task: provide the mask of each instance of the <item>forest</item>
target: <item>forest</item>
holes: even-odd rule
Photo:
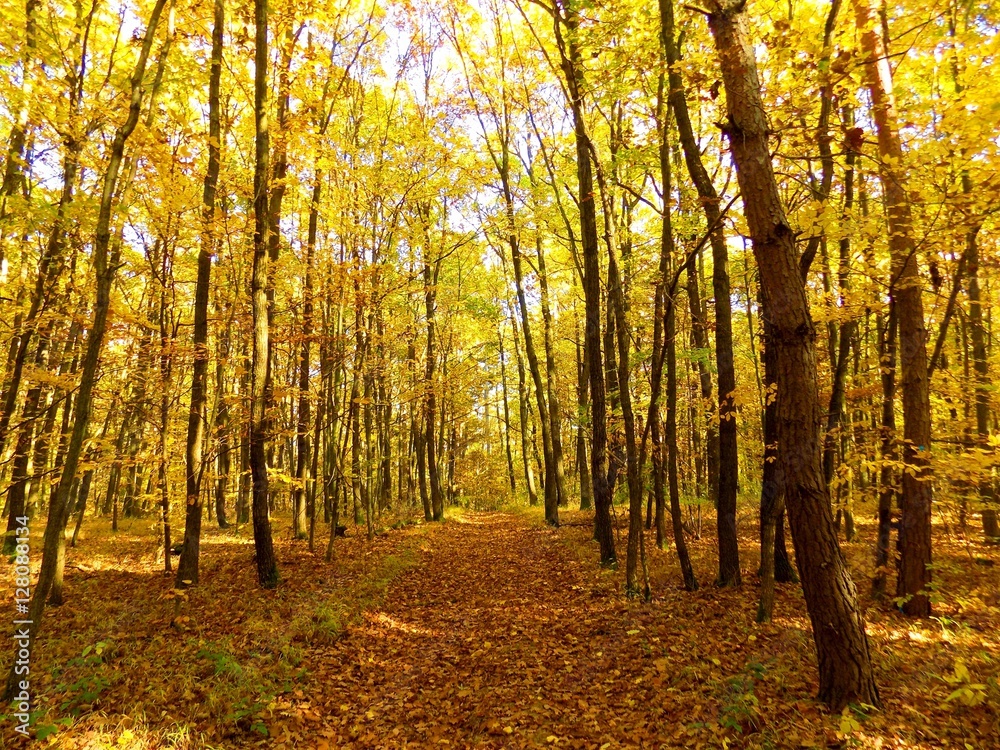
[[[1000,275],[1000,5],[989,0],[657,0],[0,0],[0,490],[3,506],[4,705],[0,709],[0,747],[131,748],[567,747],[572,748],[1000,748],[1000,419],[992,311]]]

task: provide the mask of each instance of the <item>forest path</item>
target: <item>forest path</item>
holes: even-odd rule
[[[494,513],[471,513],[427,530],[420,543],[419,562],[391,583],[381,608],[371,612],[341,642],[314,655],[322,662],[323,694],[307,696],[322,712],[332,747],[489,746],[630,747],[660,745],[676,727],[659,723],[677,697],[664,686],[668,662],[659,643],[651,644],[634,618],[645,607],[625,604],[618,591],[621,575],[601,571],[556,537],[561,533],[522,516]]]

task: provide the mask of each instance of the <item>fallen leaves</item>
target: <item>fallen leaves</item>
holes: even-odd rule
[[[213,535],[202,585],[179,593],[147,563],[112,566],[108,550],[87,558],[89,572],[71,569],[66,582],[71,602],[53,613],[39,642],[40,698],[58,718],[58,706],[67,704],[69,727],[47,718],[59,747],[155,748],[181,731],[189,748],[554,747],[579,748],[686,747],[982,747],[997,731],[997,704],[989,699],[997,678],[996,647],[995,567],[980,565],[967,589],[941,574],[958,595],[936,622],[906,621],[878,607],[868,609],[872,648],[879,662],[885,711],[852,710],[832,717],[810,698],[816,691],[811,634],[798,587],[780,586],[774,623],[753,623],[755,587],[684,593],[677,584],[674,555],[648,545],[655,600],[649,604],[625,601],[620,575],[597,568],[584,514],[565,513],[580,522],[555,531],[541,528],[530,517],[486,513],[465,515],[465,523],[423,525],[369,541],[356,537],[338,541],[338,561],[331,566],[286,539],[277,545],[285,583],[275,592],[256,589],[242,540]],[[715,562],[711,538],[692,543],[694,562],[702,572]],[[107,677],[107,684],[78,682]]]

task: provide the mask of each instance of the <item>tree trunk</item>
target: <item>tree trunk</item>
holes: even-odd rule
[[[17,544],[16,530],[21,526],[17,519],[26,515],[26,492],[29,481],[29,467],[35,430],[35,421],[43,413],[43,383],[37,380],[27,391],[21,411],[21,424],[11,461],[11,471],[8,486],[8,509],[7,528],[3,548],[3,555],[13,555]],[[44,329],[38,336],[38,341],[33,358],[33,366],[43,371],[47,364],[51,332]]]
[[[801,578],[817,651],[820,681],[819,698],[837,712],[851,702],[879,705],[863,618],[845,560],[838,546],[821,465],[820,418],[814,329],[799,268],[794,233],[788,224],[773,171],[768,142],[768,126],[742,2],[710,2],[709,25],[717,47],[726,94],[728,118],[725,126],[744,204],[744,211],[761,277],[765,305],[763,313],[771,321],[776,369],[779,458],[785,478],[786,500]]]
[[[255,158],[254,181],[254,249],[251,285],[251,298],[253,341],[251,362],[249,448],[249,465],[251,477],[251,501],[258,582],[262,588],[275,588],[278,582],[278,571],[274,552],[269,512],[269,491],[267,471],[267,445],[269,438],[267,407],[270,401],[271,381],[271,355],[268,294],[271,283],[269,268],[269,168],[268,77],[267,73],[268,55],[268,0],[255,0]]]
[[[561,411],[557,388],[558,382],[554,351],[553,326],[550,302],[550,295],[541,236],[539,232],[536,236],[536,254],[538,262],[537,276],[539,281],[541,310],[543,321],[543,339],[546,363],[546,380],[554,474],[557,496],[557,508],[549,522],[558,525],[558,506],[568,505],[568,494],[566,486],[561,427],[562,423]]]
[[[212,43],[210,68],[209,99],[208,165],[204,181],[202,201],[202,234],[198,260],[193,333],[194,355],[192,371],[191,399],[188,417],[186,445],[186,495],[184,540],[175,585],[179,588],[198,582],[202,512],[201,486],[208,391],[207,385],[209,352],[208,347],[208,312],[212,259],[215,247],[215,199],[220,167],[221,124],[220,113],[220,95],[224,26],[224,0],[214,0]],[[166,549],[166,556],[169,561],[170,550]]]
[[[299,538],[307,533],[306,527],[311,517],[306,508],[309,489],[311,411],[310,388],[311,342],[313,335],[313,270],[318,229],[319,211],[323,178],[322,171],[317,167],[314,176],[313,189],[309,212],[305,276],[303,293],[302,338],[300,347],[296,441],[296,473],[297,481],[293,505],[295,536]]]
[[[437,456],[435,430],[437,419],[437,407],[435,373],[437,355],[436,348],[436,287],[440,261],[435,262],[433,272],[430,262],[426,261],[423,272],[425,290],[425,308],[427,331],[425,371],[426,405],[424,444],[427,457],[427,475],[432,515],[434,521],[443,521],[444,501],[441,489]],[[429,245],[429,234],[425,231],[425,239]],[[428,218],[425,214],[424,225],[426,231]],[[425,245],[425,252],[430,253],[430,247]]]
[[[585,301],[585,348],[589,367],[592,441],[591,450],[591,473],[595,510],[595,538],[599,543],[601,564],[612,565],[617,563],[611,519],[612,494],[608,481],[607,434],[607,410],[604,365],[601,346],[601,288],[599,247],[593,175],[590,157],[590,142],[584,118],[582,54],[574,40],[579,23],[575,10],[567,9],[565,23],[570,35],[568,49],[562,42],[560,23],[556,20],[555,29],[560,45],[561,65],[568,88],[574,127],[582,251],[584,258],[583,284]]]
[[[887,571],[889,567],[890,545],[893,500],[896,495],[893,466],[896,460],[895,385],[897,327],[895,305],[890,301],[889,315],[885,322],[878,321],[879,345],[879,365],[882,389],[882,412],[880,432],[881,456],[878,503],[878,521],[876,543],[876,569],[873,581],[873,593],[877,598],[885,595]]]
[[[511,321],[514,347],[518,373],[518,388],[520,419],[521,451],[527,492],[530,506],[537,506],[538,498],[535,477],[531,463],[531,450],[529,432],[529,387],[527,382],[523,359],[517,335],[517,325],[515,321]]]
[[[772,619],[778,561],[777,534],[780,527],[783,532],[785,495],[784,478],[778,450],[778,422],[776,394],[777,378],[775,354],[776,344],[771,344],[774,334],[772,325],[767,317],[763,315],[763,349],[762,356],[764,368],[765,402],[762,416],[764,443],[760,506],[760,571],[761,589],[757,614],[757,622],[766,622]]]
[[[508,474],[509,485],[512,493],[516,493],[516,482],[510,433],[511,426],[510,421],[509,394],[506,366],[506,355],[503,343],[503,329],[502,324],[498,332],[499,351],[501,372],[501,381],[503,405],[503,435]]]
[[[546,399],[546,388],[544,383],[531,329],[523,279],[522,257],[519,239],[514,229],[514,219],[513,196],[510,192],[508,172],[504,167],[501,172],[510,231],[508,235],[524,344],[524,349],[529,371],[532,378],[541,431],[545,481],[543,487],[546,522],[558,526],[559,487],[557,478],[551,430],[552,424]],[[507,158],[505,145],[502,164],[506,164]]]
[[[887,208],[891,265],[890,293],[896,308],[899,341],[904,429],[903,461],[907,469],[903,474],[899,501],[901,513],[897,546],[900,553],[897,570],[897,597],[903,599],[902,610],[910,616],[928,616],[931,610],[928,587],[931,582],[931,531],[932,477],[929,461],[931,434],[928,363],[920,275],[909,200],[905,187],[905,163],[899,136],[891,72],[886,46],[871,0],[854,0],[857,26],[860,32],[866,82],[872,101],[872,114],[878,135],[881,180]]]
[[[675,37],[672,0],[660,0],[661,18],[668,63],[671,102],[688,171],[698,193],[710,232],[713,262],[713,285],[716,313],[716,361],[718,373],[719,415],[718,438],[719,442],[718,493],[716,500],[719,553],[719,572],[717,584],[721,586],[739,585],[741,580],[736,522],[736,506],[738,487],[737,413],[735,403],[735,369],[733,355],[732,320],[727,246],[720,217],[719,196],[703,164],[688,112],[685,92],[678,68],[680,57]]]

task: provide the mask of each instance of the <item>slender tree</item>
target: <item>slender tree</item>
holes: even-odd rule
[[[736,505],[738,485],[737,411],[735,401],[735,370],[733,350],[732,313],[728,267],[728,250],[722,225],[719,195],[703,163],[689,115],[685,90],[679,71],[680,55],[676,38],[673,7],[673,0],[660,0],[661,23],[669,73],[670,99],[688,172],[698,194],[710,232],[713,266],[712,277],[716,311],[715,330],[719,401],[718,410],[718,471],[716,504],[719,553],[719,570],[717,582],[720,586],[739,585],[741,580],[736,522]],[[715,436],[709,431],[709,471],[711,474]],[[707,387],[703,381],[703,396]]]
[[[96,296],[75,401],[75,416],[59,481],[54,489],[44,536],[42,561],[29,608],[30,632],[33,639],[40,626],[45,605],[56,571],[59,549],[70,510],[70,498],[88,429],[92,401],[110,308],[110,295],[119,264],[118,250],[111,252],[111,225],[126,143],[138,124],[143,97],[143,81],[150,52],[166,0],[157,0],[152,9],[137,60],[130,79],[130,96],[128,114],[124,123],[117,128],[109,152],[109,159],[103,179],[92,256],[96,279]],[[4,700],[10,701],[16,691],[18,676],[15,671],[16,659],[12,658],[11,666],[6,683]]]
[[[898,541],[897,596],[903,599],[902,610],[909,615],[926,616],[931,610],[928,586],[931,581],[931,508],[933,492],[929,462],[931,426],[928,361],[920,273],[909,198],[906,191],[905,159],[900,141],[891,69],[881,26],[871,0],[854,0],[857,27],[860,33],[866,83],[870,93],[878,140],[880,174],[887,210],[891,269],[890,290],[897,315],[900,367],[900,389],[903,408],[903,460],[908,469],[903,472],[899,501],[901,513]]]
[[[220,165],[221,142],[220,93],[225,16],[223,0],[213,0],[212,46],[210,62],[208,160],[202,195],[202,232],[198,260],[193,332],[194,354],[186,444],[186,503],[184,541],[176,578],[178,587],[198,582],[202,510],[201,486],[208,392],[208,313],[212,260],[215,248],[215,205]]]
[[[268,289],[270,285],[269,262],[269,148],[268,97],[268,0],[255,0],[255,49],[254,102],[255,124],[254,213],[254,248],[251,287],[251,299],[253,340],[251,364],[249,446],[249,463],[252,493],[252,512],[258,582],[264,588],[275,588],[278,582],[278,570],[274,552],[269,512],[269,493],[267,469],[268,418],[267,409],[271,387],[271,349],[269,331]]]

